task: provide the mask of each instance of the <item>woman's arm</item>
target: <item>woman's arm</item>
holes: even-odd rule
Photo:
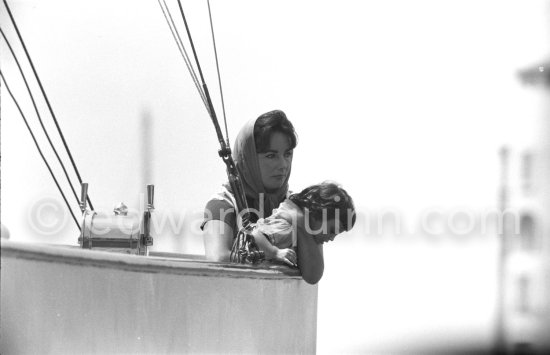
[[[298,266],[302,274],[302,278],[309,284],[316,284],[322,277],[324,270],[324,262],[322,244],[317,244],[312,236],[307,233],[303,233],[298,232],[297,240],[298,248]]]
[[[207,260],[221,262],[229,262],[230,258],[230,251],[232,246],[233,234],[233,228],[224,222],[219,220],[208,220],[203,228],[203,238],[205,250],[205,255]]]

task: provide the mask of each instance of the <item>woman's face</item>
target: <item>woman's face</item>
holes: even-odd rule
[[[286,180],[290,172],[291,168],[293,153],[288,137],[284,134],[280,132],[276,132],[271,135],[267,152],[258,153],[257,155],[264,188],[268,191],[272,191],[281,187]]]

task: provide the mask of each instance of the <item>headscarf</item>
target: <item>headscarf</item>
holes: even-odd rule
[[[278,207],[280,202],[284,200],[288,191],[288,181],[290,174],[290,166],[287,177],[282,186],[274,192],[267,192],[263,185],[254,136],[254,129],[256,118],[245,124],[237,136],[233,149],[233,157],[243,185],[245,193],[249,201],[252,200],[252,204],[247,207],[259,210],[260,206],[259,196],[264,193],[264,210],[262,211],[264,215],[259,217],[266,217],[271,215],[274,208]]]

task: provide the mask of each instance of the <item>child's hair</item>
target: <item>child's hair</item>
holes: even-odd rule
[[[323,217],[323,210],[326,210],[327,219],[334,219],[338,218],[342,225],[345,231],[351,230],[356,220],[356,214],[352,198],[349,195],[341,186],[334,182],[328,181],[322,183],[310,186],[306,188],[299,193],[290,195],[289,199],[301,208],[309,210],[309,217],[320,221]]]

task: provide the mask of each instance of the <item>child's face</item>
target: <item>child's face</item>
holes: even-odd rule
[[[315,221],[316,226],[315,230],[320,230],[320,232],[313,236],[314,239],[317,244],[322,244],[329,241],[333,241],[336,236],[344,230],[340,222],[338,222],[338,226],[335,219],[330,219],[323,224],[321,221]]]

